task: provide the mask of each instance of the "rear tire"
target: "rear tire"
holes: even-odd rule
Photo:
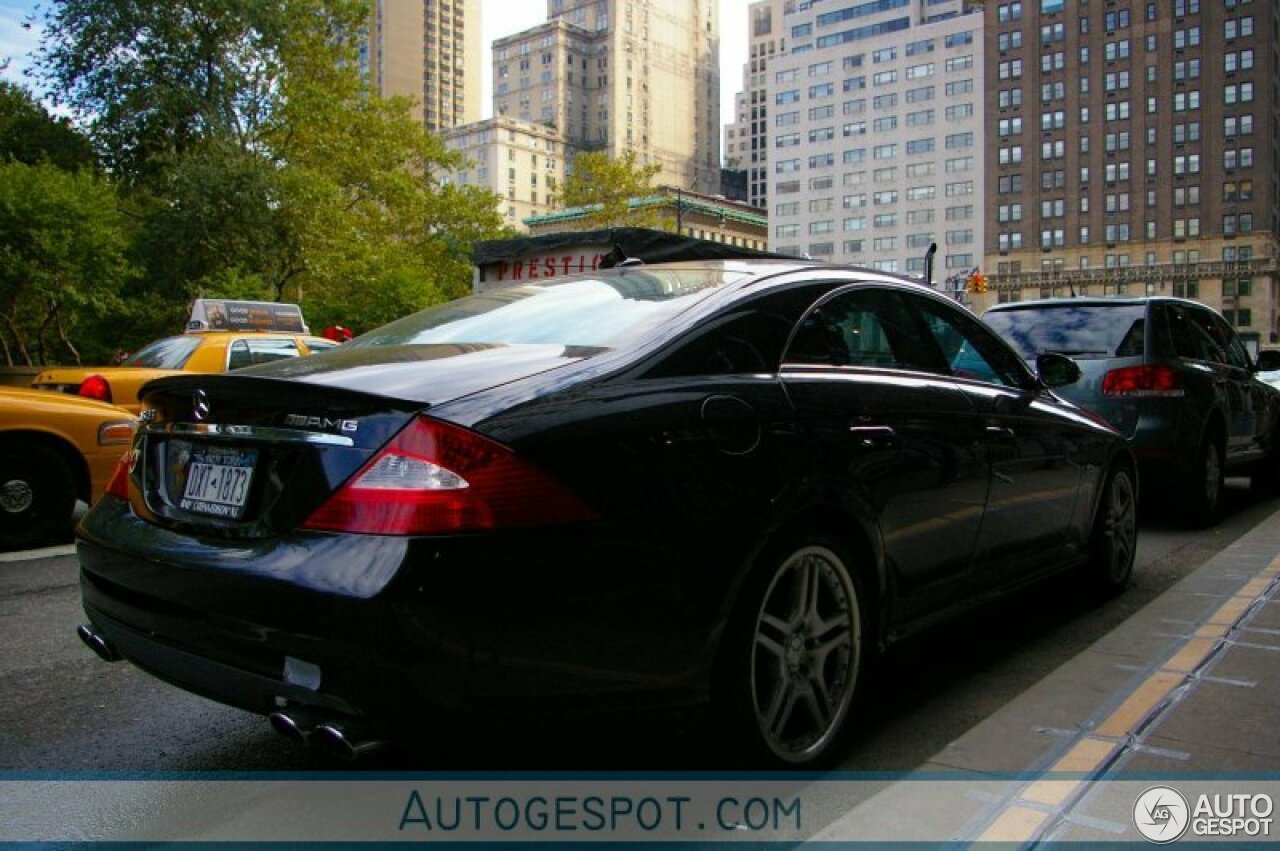
[[[0,548],[21,549],[46,541],[69,526],[74,514],[76,498],[73,474],[65,459],[55,450],[36,441],[16,439],[0,442]]]
[[[1137,508],[1136,491],[1130,469],[1118,466],[1108,475],[1096,515],[1090,540],[1089,585],[1098,592],[1110,596],[1121,592],[1131,580],[1136,553],[1137,535]]]
[[[1254,495],[1261,498],[1272,498],[1280,495],[1280,448],[1273,448],[1266,456],[1255,464],[1250,475],[1250,488]]]
[[[836,755],[847,728],[855,695],[865,667],[865,604],[861,585],[842,546],[825,535],[808,533],[769,550],[751,574],[727,633],[717,698],[732,742],[753,766],[812,768],[825,765]]]
[[[1223,449],[1213,435],[1208,435],[1204,440],[1197,455],[1196,463],[1188,475],[1184,490],[1182,512],[1185,523],[1194,527],[1207,527],[1217,522],[1220,510],[1224,482]]]

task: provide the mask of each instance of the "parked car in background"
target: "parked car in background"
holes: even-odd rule
[[[114,366],[51,368],[38,374],[31,385],[35,388],[78,395],[118,405],[137,415],[142,410],[137,396],[141,386],[152,379],[181,372],[218,373],[281,359],[306,355],[336,347],[339,342],[308,334],[298,306],[270,303],[197,300],[186,333],[153,341]]]
[[[878,273],[791,261],[726,261],[618,268],[576,277],[522,283],[437,306],[365,334],[322,357],[293,359],[224,375],[170,377],[147,385],[145,403],[155,416],[141,427],[129,464],[77,529],[87,643],[106,659],[125,658],[183,688],[268,716],[280,731],[354,756],[388,735],[448,735],[453,719],[540,708],[566,712],[712,703],[737,751],[769,764],[812,766],[837,755],[870,656],[906,635],[1047,575],[1076,570],[1079,586],[1115,592],[1129,581],[1136,544],[1134,461],[1123,438],[1049,389],[1080,375],[1069,359],[1050,353],[1038,359],[1039,376],[969,312],[917,283]]]
[[[1274,492],[1280,482],[1280,391],[1258,379],[1256,367],[1236,333],[1220,314],[1195,301],[1161,297],[1132,298],[1076,298],[1007,303],[991,307],[982,318],[1030,361],[1047,351],[1068,355],[1080,365],[1084,378],[1060,390],[1060,394],[1103,417],[1130,441],[1139,463],[1146,493],[1173,493],[1181,513],[1192,523],[1211,523],[1217,516],[1225,473],[1248,475],[1258,487]]]
[[[70,527],[77,500],[92,504],[101,495],[134,434],[135,418],[123,409],[92,400],[27,389],[0,387],[0,547],[11,549],[37,544]]]

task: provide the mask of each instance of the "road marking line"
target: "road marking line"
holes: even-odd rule
[[[0,553],[0,563],[14,562],[62,556],[75,554],[75,544],[64,545],[14,552]]]

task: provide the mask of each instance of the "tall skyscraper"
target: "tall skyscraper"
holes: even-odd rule
[[[480,120],[482,104],[481,93],[482,56],[480,0],[372,0],[368,37],[361,51],[362,71],[381,96],[408,95],[416,100],[414,115],[432,132]]]
[[[771,14],[778,50],[762,64],[766,94],[756,122],[766,124],[768,141],[770,248],[777,252],[866,265],[885,271],[919,275],[925,271],[927,249],[936,242],[934,281],[968,272],[982,261],[983,223],[980,194],[983,184],[983,19],[978,5],[964,0],[870,0],[850,4],[785,1],[780,21]]]
[[[785,50],[786,39],[783,33],[784,7],[796,5],[785,0],[760,0],[749,5],[749,62],[741,69],[743,88],[735,95],[735,121],[724,128],[724,165],[729,169],[745,172],[747,188],[746,200],[753,206],[767,209],[769,172],[768,72],[770,62]]]
[[[987,147],[986,267],[1001,300],[1058,295],[1160,294],[1191,297],[1221,309],[1248,342],[1277,343],[1277,234],[1280,229],[1277,145],[1280,7],[1272,0],[1172,0],[1116,3],[1026,0],[987,4],[987,128],[995,137]]]
[[[523,32],[496,40],[493,46],[494,115],[553,126],[562,136],[571,156],[578,151],[602,150],[615,158],[632,149],[642,164],[659,164],[662,169],[655,181],[710,194],[719,192],[719,67],[718,0],[548,0],[548,22]]]

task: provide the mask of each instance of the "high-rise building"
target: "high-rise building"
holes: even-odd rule
[[[1221,309],[1248,342],[1277,343],[1277,233],[1280,228],[1277,146],[1280,4],[1258,0],[1163,0],[1159,2],[1066,2],[1059,0],[988,3],[986,19],[987,128],[994,138],[987,147],[986,268],[1001,300],[1058,295],[1160,294],[1191,297]]]
[[[553,212],[559,207],[555,197],[565,173],[564,144],[559,132],[545,125],[519,121],[509,117],[501,116],[444,131],[445,147],[462,154],[466,161],[464,167],[448,176],[446,180],[462,185],[473,185],[492,190],[499,195],[498,209],[506,224],[518,230],[525,230],[524,219]]]
[[[481,35],[480,0],[372,0],[368,36],[359,53],[362,69],[373,88],[382,96],[405,95],[415,99],[414,115],[432,132],[480,120],[482,104],[481,79],[483,61]]]
[[[640,163],[661,165],[655,184],[669,184],[709,194],[718,192],[720,177],[719,146],[718,0],[548,0],[548,22],[526,31],[496,40],[493,45],[494,114],[553,127],[561,134],[570,151],[603,150],[613,158],[634,150]]]
[[[777,252],[866,265],[885,271],[917,275],[925,273],[930,246],[936,244],[933,281],[959,277],[981,264],[983,240],[983,19],[978,5],[964,0],[870,0],[848,4],[785,2],[781,19],[774,18],[778,47],[764,65],[768,145],[770,249]]]
[[[752,206],[768,209],[768,143],[769,139],[768,106],[768,64],[785,49],[786,40],[782,28],[784,7],[796,5],[788,0],[760,0],[749,5],[749,62],[742,69],[742,90],[735,95],[735,121],[724,128],[724,163],[727,169],[746,172],[747,199]]]

